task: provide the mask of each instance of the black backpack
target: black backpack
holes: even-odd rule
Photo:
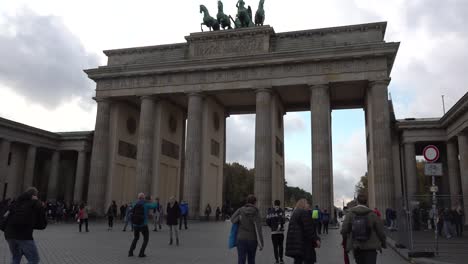
[[[8,224],[11,225],[19,227],[26,226],[34,226],[33,211],[33,206],[35,205],[29,202],[18,202],[16,203],[10,207],[10,213],[8,217]]]
[[[369,223],[368,215],[355,215],[353,220],[352,223],[352,229],[351,229],[353,239],[360,242],[364,242],[370,239],[371,231],[371,229]]]
[[[132,215],[131,220],[133,225],[143,225],[144,223],[145,218],[144,209],[144,204],[136,204],[132,210]]]

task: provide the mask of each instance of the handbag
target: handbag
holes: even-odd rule
[[[228,244],[229,249],[231,249],[237,246],[237,237],[239,226],[239,224],[237,223],[233,223],[231,227]]]

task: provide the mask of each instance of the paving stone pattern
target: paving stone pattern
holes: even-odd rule
[[[90,223],[90,233],[79,233],[77,225],[71,224],[49,225],[45,231],[36,231],[35,235],[41,258],[41,263],[54,264],[129,264],[137,263],[168,264],[237,264],[237,251],[227,249],[227,239],[230,227],[230,222],[190,223],[188,230],[182,230],[180,234],[181,242],[180,247],[168,245],[169,232],[166,226],[159,232],[151,232],[149,245],[146,251],[147,257],[143,259],[135,257],[131,258],[127,256],[132,237],[132,232],[122,232],[120,223],[116,224],[113,231],[107,231],[105,223]],[[343,263],[342,252],[340,245],[340,238],[337,230],[332,230],[328,236],[322,236],[323,246],[318,252],[319,263]],[[257,254],[257,263],[262,264],[274,263],[270,236],[266,228],[264,232],[266,245],[265,249]],[[383,255],[379,255],[379,263],[386,264],[393,264],[406,263],[391,250],[386,250]],[[0,238],[0,263],[9,263],[10,256],[5,240]],[[286,263],[293,263],[291,259],[285,257]],[[141,238],[135,253],[137,253],[141,244]],[[26,263],[24,259],[22,263]]]

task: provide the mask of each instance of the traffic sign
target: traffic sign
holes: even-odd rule
[[[426,163],[424,169],[424,174],[427,176],[443,176],[443,168],[442,163]]]
[[[438,186],[431,186],[430,188],[430,192],[435,193],[439,192],[438,191]]]
[[[425,147],[423,151],[423,155],[426,161],[431,163],[437,161],[439,158],[440,153],[437,147],[433,145],[429,145]]]

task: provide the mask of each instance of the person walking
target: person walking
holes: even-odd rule
[[[258,247],[262,251],[264,243],[262,231],[261,218],[259,210],[255,205],[257,201],[256,197],[250,194],[247,198],[247,203],[231,215],[231,222],[239,225],[237,237],[238,264],[245,264],[247,259],[249,264],[255,264],[256,251]]]
[[[219,221],[220,219],[221,211],[219,207],[219,205],[216,209],[215,213],[216,221]]]
[[[20,264],[23,256],[26,258],[29,264],[36,264],[40,262],[40,258],[38,252],[33,236],[33,230],[44,230],[47,226],[47,219],[45,207],[38,199],[38,191],[35,187],[30,187],[22,194],[15,201],[8,209],[4,233],[5,238],[8,244],[11,255],[11,264]]]
[[[158,206],[157,203],[151,203],[151,197],[145,197],[145,193],[138,193],[138,199],[133,206],[131,220],[133,228],[134,236],[132,243],[129,250],[128,256],[133,258],[135,249],[141,233],[143,237],[143,241],[138,257],[142,258],[146,257],[145,252],[149,239],[148,216],[149,210],[155,209]]]
[[[160,230],[161,228],[162,230],[161,223],[161,209],[162,207],[158,197],[155,200],[158,205],[158,207],[154,209],[153,213],[154,215],[154,227],[153,231],[156,232],[158,231],[158,226]]]
[[[205,213],[206,221],[209,221],[210,216],[212,212],[212,209],[209,203],[208,203],[205,209]]]
[[[459,205],[458,205],[455,210],[455,223],[456,233],[458,237],[461,237],[463,234],[463,216],[464,216],[462,207]]]
[[[175,197],[171,197],[167,206],[167,225],[169,226],[170,230],[170,238],[169,245],[173,245],[173,231],[175,234],[176,240],[176,244],[178,247],[179,243],[179,239],[177,227],[178,223],[178,219],[179,219],[181,214],[179,205],[175,199]]]
[[[126,209],[124,217],[124,223],[125,221],[124,227],[122,231],[125,232],[126,232],[127,226],[130,225],[132,233],[133,231],[133,226],[131,221],[133,209],[133,205],[130,203],[125,207]]]
[[[120,220],[126,221],[123,219],[125,219],[127,206],[127,205],[123,203],[120,208]]]
[[[316,262],[316,255],[315,248],[320,248],[321,241],[317,234],[317,229],[312,218],[310,216],[311,213],[309,204],[306,199],[300,199],[297,203],[290,219],[286,241],[286,256],[290,257],[294,259],[294,264],[312,264]]]
[[[107,213],[108,221],[108,231],[110,231],[114,228],[113,227],[114,218],[117,217],[117,206],[115,201],[112,201],[112,202],[108,209],[106,215]]]
[[[357,264],[375,264],[377,261],[377,251],[381,251],[383,247],[386,248],[386,236],[384,232],[383,221],[378,217],[374,211],[367,207],[367,196],[363,194],[359,194],[357,198],[358,205],[350,209],[349,210],[341,229],[341,233],[346,243],[346,252],[352,251]]]
[[[316,205],[314,209],[312,211],[312,217],[314,225],[316,229],[316,232],[319,236],[321,233],[321,225],[322,213],[318,205]]]
[[[274,207],[269,209],[267,216],[266,223],[270,227],[271,231],[271,236],[276,264],[284,264],[283,257],[284,230],[285,218],[284,211],[280,208],[281,202],[278,200],[274,200]]]
[[[180,217],[179,230],[183,229],[182,228],[182,224],[184,224],[186,230],[188,228],[187,223],[187,218],[189,210],[188,204],[186,201],[182,201],[179,206],[180,208],[180,213],[181,213]]]
[[[88,223],[88,211],[84,203],[81,203],[79,207],[78,216],[77,214],[77,219],[79,226],[79,232],[81,232],[83,223],[85,224],[85,231],[88,232],[89,232]]]
[[[330,219],[330,215],[327,210],[328,209],[325,209],[322,214],[322,220],[323,234],[328,234],[329,225]]]

